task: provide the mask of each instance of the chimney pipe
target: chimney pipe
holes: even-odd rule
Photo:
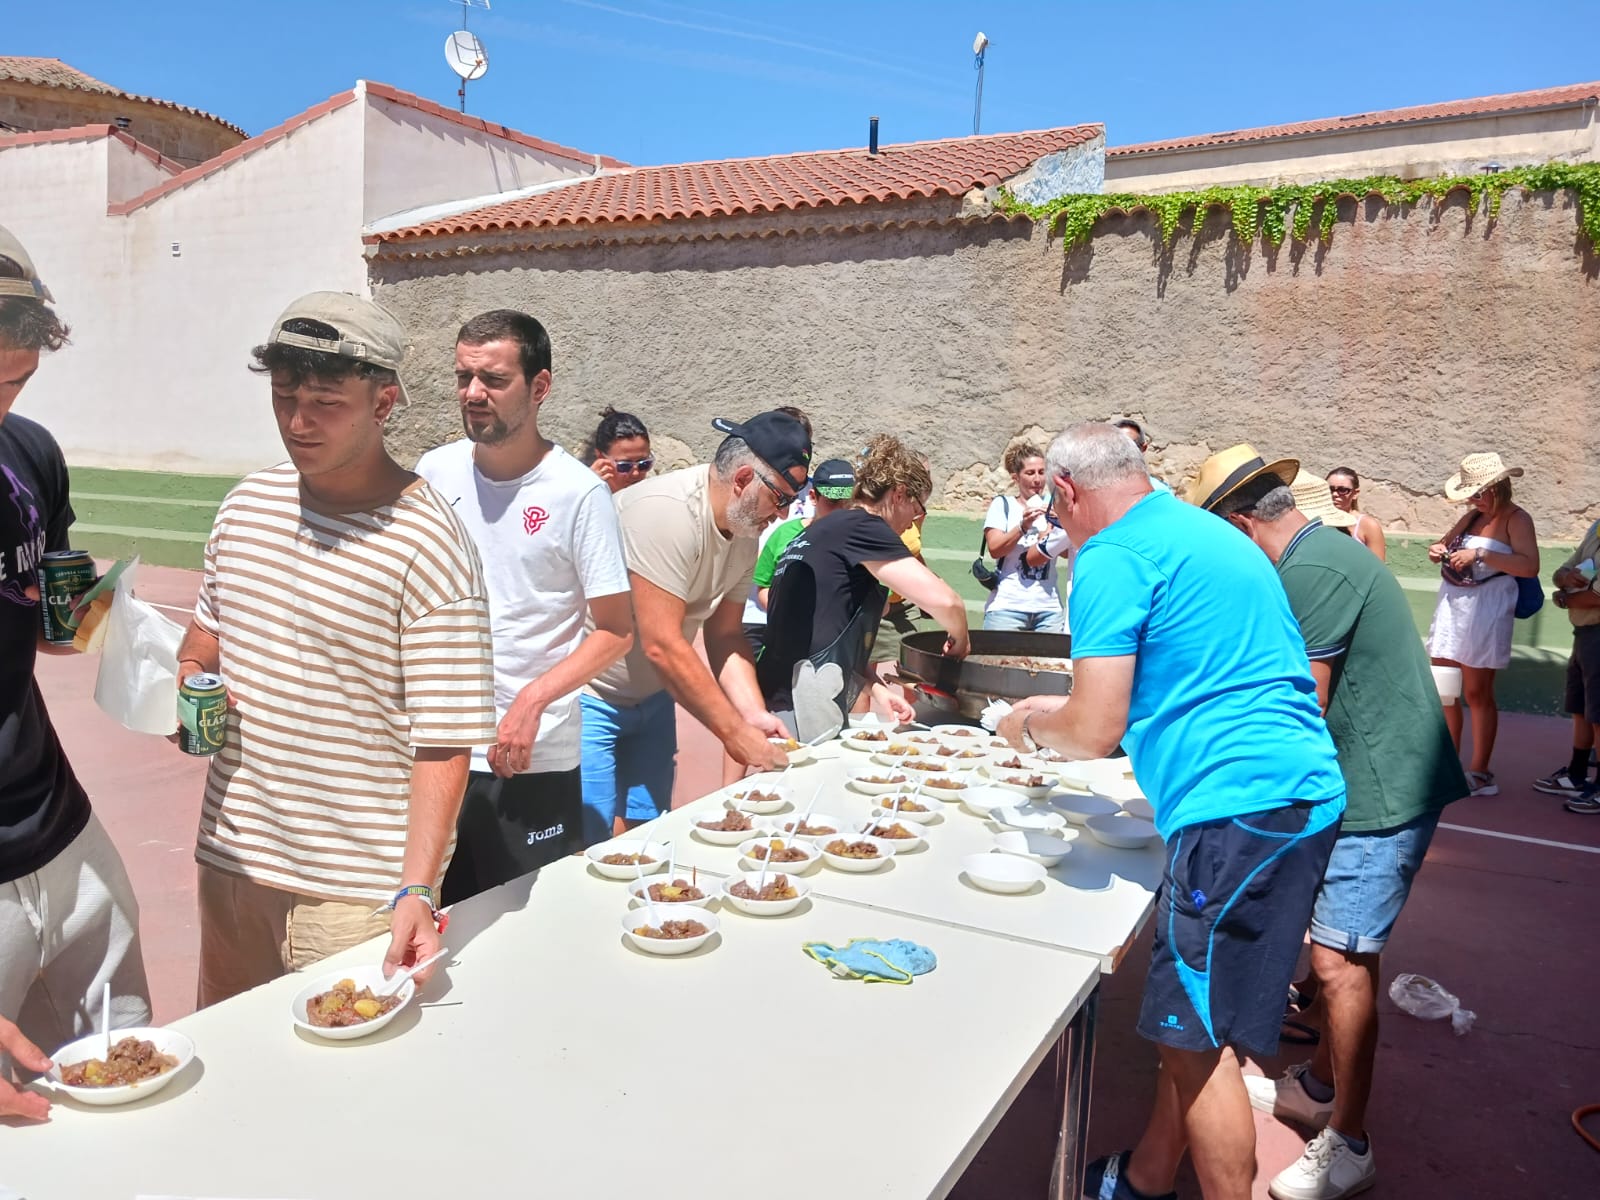
[[[876,156],[879,151],[879,120],[878,116],[871,116],[869,123],[869,154]]]

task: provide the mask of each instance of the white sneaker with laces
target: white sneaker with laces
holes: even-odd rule
[[[1259,1111],[1318,1130],[1326,1126],[1333,1112],[1333,1101],[1320,1102],[1312,1098],[1303,1086],[1302,1076],[1309,1071],[1310,1062],[1290,1065],[1280,1078],[1273,1079],[1262,1076],[1245,1076],[1244,1080],[1252,1107]]]
[[[1500,793],[1493,772],[1481,772],[1467,771],[1467,777],[1471,790],[1469,794],[1473,796],[1496,796]]]
[[[1370,1143],[1366,1154],[1357,1154],[1335,1130],[1323,1129],[1306,1147],[1301,1157],[1278,1175],[1269,1186],[1269,1195],[1276,1200],[1336,1200],[1355,1195],[1373,1186],[1375,1182],[1375,1169]]]

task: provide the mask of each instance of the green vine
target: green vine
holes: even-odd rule
[[[1001,188],[998,209],[1048,223],[1068,251],[1089,241],[1100,218],[1111,212],[1148,211],[1158,223],[1163,247],[1171,246],[1184,216],[1191,216],[1190,231],[1198,231],[1212,207],[1229,210],[1233,235],[1247,246],[1259,236],[1271,247],[1282,245],[1287,231],[1298,244],[1308,240],[1315,215],[1318,240],[1325,245],[1331,240],[1341,198],[1363,199],[1375,195],[1392,205],[1411,205],[1428,198],[1440,203],[1454,191],[1465,191],[1469,214],[1485,209],[1491,222],[1497,218],[1505,192],[1515,189],[1526,192],[1571,191],[1576,195],[1579,225],[1591,246],[1600,249],[1600,162],[1517,167],[1495,173],[1402,180],[1389,176],[1373,176],[1355,180],[1343,179],[1303,185],[1212,187],[1201,190],[1142,195],[1130,193],[1068,194],[1038,205],[1021,202],[1007,189]]]

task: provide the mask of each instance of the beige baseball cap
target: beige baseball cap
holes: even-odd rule
[[[16,237],[4,227],[0,227],[0,257],[11,259],[21,267],[23,274],[21,279],[0,277],[0,296],[18,296],[52,303],[54,298],[42,281],[28,254]]]
[[[399,368],[407,347],[406,334],[398,319],[381,305],[350,293],[318,291],[295,300],[275,321],[266,341],[320,351],[394,370]],[[332,328],[337,336],[330,338],[286,330],[284,326],[296,320],[310,320]]]

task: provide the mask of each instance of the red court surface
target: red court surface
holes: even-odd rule
[[[1448,809],[1441,829],[1384,958],[1383,987],[1402,971],[1434,977],[1478,1014],[1471,1033],[1456,1038],[1445,1022],[1423,1022],[1398,1011],[1384,995],[1378,1078],[1368,1126],[1380,1174],[1370,1196],[1427,1200],[1591,1200],[1600,1194],[1600,1157],[1568,1125],[1573,1108],[1600,1101],[1600,1028],[1594,998],[1600,987],[1600,941],[1594,921],[1600,902],[1600,818],[1573,816],[1526,784],[1566,760],[1569,748],[1567,721],[1504,715],[1494,764],[1503,794],[1461,801]],[[76,656],[41,658],[39,677],[69,756],[127,862],[142,905],[142,927],[158,1022],[174,1020],[193,1008],[196,950],[192,846],[206,761],[187,757],[163,741],[126,732],[91,702],[97,660]],[[1090,1148],[1095,1155],[1130,1146],[1140,1130],[1153,1081],[1154,1053],[1133,1031],[1149,936],[1145,936],[1103,990]],[[1054,1131],[1048,1063],[1018,1100],[952,1194],[964,1200],[1044,1196]],[[720,748],[681,712],[678,801],[706,793],[720,784]],[[1259,1173],[1254,1194],[1263,1198],[1271,1176],[1298,1155],[1303,1136],[1257,1113]],[[194,572],[148,568],[141,570],[140,594],[183,622],[197,586]],[[1256,1067],[1274,1075],[1297,1056],[1289,1051]],[[1184,1200],[1200,1196],[1191,1177],[1179,1185]]]

